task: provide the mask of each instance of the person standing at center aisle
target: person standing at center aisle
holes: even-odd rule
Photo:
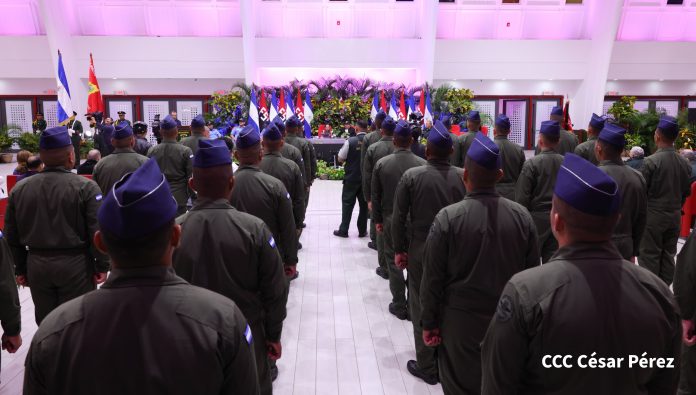
[[[599,161],[595,154],[595,146],[599,135],[605,125],[605,118],[604,118],[593,113],[587,131],[588,140],[580,144],[575,148],[574,153],[596,165],[598,165]]]
[[[374,121],[372,125],[372,131],[366,134],[363,139],[360,155],[361,185],[362,183],[362,179],[365,177],[364,170],[365,155],[370,145],[377,143],[382,137],[381,129],[383,121],[386,119],[387,115],[381,108],[377,113]],[[377,250],[376,232],[374,221],[370,220],[370,224],[369,235],[371,240],[368,244],[368,248],[375,250]],[[368,197],[364,196],[364,191],[362,191],[364,199],[367,203]],[[368,207],[368,215],[371,219],[371,211]]]
[[[691,170],[688,161],[676,152],[674,144],[679,132],[677,121],[674,117],[664,115],[660,120],[654,135],[655,143],[658,149],[655,153],[644,160],[642,172],[646,182],[648,199],[648,206],[646,228],[641,241],[639,264],[658,276],[669,285],[673,282],[674,272],[674,258],[676,253],[680,227],[681,209],[686,199],[690,194],[690,185],[689,181]]]
[[[115,148],[114,152],[110,155],[97,163],[94,169],[93,175],[93,179],[99,186],[104,195],[110,192],[114,184],[122,178],[126,174],[133,172],[149,159],[148,158],[135,152],[133,149],[135,142],[132,129],[130,125],[126,123],[122,123],[117,126],[112,140],[112,144]]]
[[[192,173],[192,162],[193,154],[191,149],[178,143],[176,140],[178,133],[177,124],[172,117],[168,116],[160,123],[160,130],[163,137],[161,143],[150,148],[147,156],[151,158],[155,158],[159,166],[166,178],[172,192],[174,198],[177,202],[178,208],[177,214],[180,215],[186,212],[187,205],[191,192],[188,186],[188,182]]]
[[[515,201],[528,209],[534,220],[537,230],[540,254],[543,263],[547,262],[558,248],[558,244],[551,230],[549,214],[551,209],[553,193],[557,174],[564,157],[555,151],[558,146],[560,137],[560,128],[557,121],[543,121],[539,133],[538,146],[541,150],[539,154],[525,162],[517,182],[515,190]]]
[[[276,178],[282,182],[291,197],[295,226],[301,225],[304,221],[306,207],[304,206],[305,198],[304,194],[305,190],[303,180],[298,166],[291,160],[283,157],[280,152],[284,143],[282,135],[277,127],[272,122],[263,130],[262,137],[262,144],[264,155],[259,167],[261,171]],[[301,233],[301,228],[297,228],[296,232],[298,239]]]
[[[312,163],[310,143],[300,135],[303,131],[302,123],[300,121],[294,114],[286,122],[286,131],[287,133],[284,142],[295,147],[301,152],[303,160],[305,180],[305,208],[308,204],[309,189],[313,183],[312,172]],[[299,228],[303,224],[298,224]]]
[[[496,191],[502,196],[510,200],[515,201],[515,186],[522,170],[526,159],[524,151],[522,147],[508,139],[511,126],[509,118],[505,114],[501,114],[496,117],[494,129],[494,141],[499,150],[502,162],[503,176],[495,186]]]
[[[203,139],[207,139],[205,127],[205,121],[203,115],[200,114],[191,120],[190,129],[191,127],[191,136],[184,138],[181,142],[181,144],[191,149],[192,153],[195,154],[199,147],[198,141]]]
[[[597,139],[594,147],[595,153],[594,157],[599,161],[599,168],[610,176],[618,184],[621,197],[621,215],[614,231],[612,240],[624,259],[632,261],[639,255],[639,249],[646,222],[647,202],[646,183],[641,173],[625,165],[621,157],[625,144],[625,136],[626,130],[617,125],[606,122]]]
[[[374,212],[371,205],[372,191],[371,193],[373,171],[374,167],[379,160],[384,157],[391,154],[394,150],[393,139],[393,134],[396,127],[396,122],[388,115],[381,125],[381,130],[382,136],[381,140],[373,144],[368,148],[364,158],[362,179],[363,187],[363,193],[369,209],[371,213],[371,218],[375,225],[377,224],[374,217]],[[384,259],[383,239],[384,235],[377,231],[376,235],[378,260],[379,265],[376,270],[377,275],[385,279],[389,279],[389,273],[388,264]]]
[[[135,136],[136,140],[133,150],[139,154],[146,156],[151,146],[150,142],[147,140],[146,136],[148,129],[147,125],[143,121],[139,121],[134,123],[133,128],[133,132]]]
[[[291,197],[282,182],[278,179],[261,171],[259,167],[262,160],[261,137],[258,131],[252,125],[247,125],[241,130],[237,139],[234,155],[240,165],[235,175],[235,186],[230,199],[232,206],[239,210],[262,219],[271,231],[285,266],[285,273],[289,280],[295,280],[298,276],[297,265],[298,261],[297,252],[297,230],[300,226],[295,224]]]
[[[424,165],[426,161],[418,157],[411,152],[412,132],[409,124],[401,119],[397,124],[394,133],[393,145],[395,148],[393,154],[385,156],[376,163],[373,173],[371,191],[371,197],[373,216],[378,234],[382,236],[383,259],[387,266],[389,273],[388,277],[392,300],[388,307],[389,312],[401,320],[407,319],[408,313],[404,276],[402,270],[394,265],[394,250],[392,238],[392,217],[394,198],[397,186],[404,172],[411,168]]]
[[[482,365],[483,371],[481,393],[485,395],[536,394],[584,395],[591,394],[631,394],[672,395],[676,392],[679,375],[679,349],[682,331],[679,311],[670,289],[653,274],[623,259],[611,240],[620,211],[621,199],[617,184],[597,167],[574,154],[567,153],[559,171],[553,197],[552,228],[561,248],[547,264],[515,274],[505,286],[482,344]],[[645,364],[629,366],[628,358],[661,358],[665,363]],[[609,365],[604,368],[591,362],[591,358],[604,358]],[[554,355],[558,365],[566,361],[572,365],[568,368],[554,368]],[[620,357],[620,367],[615,365]]]
[[[439,373],[444,393],[450,395],[479,393],[481,386],[481,356],[479,347],[505,285],[511,276],[523,270],[540,265],[535,226],[530,215],[524,207],[499,195],[495,190],[495,184],[503,175],[499,149],[488,137],[478,134],[467,152],[463,177],[467,192],[465,199],[442,209],[436,216],[426,244],[423,262],[423,276],[420,294],[422,310],[423,342],[430,347],[437,347]]]
[[[96,183],[71,172],[75,159],[71,140],[67,128],[63,126],[48,129],[43,132],[39,141],[40,155],[46,166],[43,172],[18,182],[10,193],[5,220],[5,235],[13,253],[18,285],[29,286],[35,307],[35,317],[38,325],[53,310],[63,303],[95,289],[96,285],[105,281],[109,266],[108,258],[97,249],[93,243],[94,235],[97,231],[97,212],[102,202],[102,193]]]
[[[345,172],[342,189],[342,219],[339,228],[332,233],[336,236],[347,238],[353,210],[357,199],[359,207],[359,212],[357,221],[358,237],[365,237],[367,234],[367,221],[368,213],[367,204],[362,191],[362,179],[361,158],[364,146],[364,142],[366,137],[367,122],[360,119],[357,123],[356,135],[348,138],[338,153],[338,161],[345,164],[344,168]]]
[[[420,288],[423,270],[422,263],[426,239],[436,214],[444,207],[462,200],[467,192],[462,181],[463,169],[450,165],[449,159],[453,149],[453,142],[448,130],[441,121],[437,121],[430,131],[426,148],[427,164],[407,170],[401,178],[396,189],[392,219],[392,239],[395,255],[395,265],[402,269],[408,269],[408,280],[409,310],[413,327],[417,360],[408,361],[407,366],[408,372],[431,385],[438,384],[438,371],[436,363],[435,349],[425,346],[423,342],[421,320]]]
[[[473,110],[468,113],[467,120],[467,132],[457,137],[456,141],[459,146],[459,156],[456,163],[457,167],[463,167],[464,165],[468,150],[472,144],[477,135],[482,134],[481,130],[481,123],[480,112]]]
[[[165,179],[155,160],[151,159],[133,173],[126,176],[115,185],[112,193],[106,195],[98,214],[100,229],[94,237],[95,245],[111,257],[113,269],[108,279],[100,289],[61,305],[44,320],[34,336],[25,362],[24,394],[116,395],[127,394],[193,394],[208,395],[231,394],[257,395],[259,390],[253,348],[253,336],[245,318],[233,301],[208,290],[193,286],[175,274],[172,268],[172,253],[181,240],[181,227],[174,223],[177,207]]]
[[[180,243],[173,256],[173,266],[177,274],[194,285],[202,287],[228,297],[237,304],[248,321],[254,340],[254,350],[261,394],[271,395],[272,387],[269,360],[281,358],[282,350],[280,341],[283,322],[286,316],[286,307],[288,288],[281,259],[270,231],[261,219],[237,210],[228,203],[234,187],[234,179],[229,152],[224,142],[220,140],[200,140],[197,152],[194,157],[191,187],[199,193],[191,210],[175,220],[182,230]]]

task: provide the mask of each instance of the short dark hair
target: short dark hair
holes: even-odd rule
[[[493,188],[497,182],[498,169],[493,170],[485,168],[469,158],[470,157],[466,157],[465,162],[465,167],[467,171],[470,182],[478,189],[481,188]]]
[[[669,142],[673,143],[677,138],[678,137],[678,133],[675,135],[674,136],[668,135],[665,133],[659,128],[657,128],[657,131],[660,135],[664,139]]]
[[[596,144],[600,145],[605,154],[607,158],[612,159],[620,158],[621,154],[623,151],[623,147],[619,147],[613,144],[607,142],[603,140],[596,140]]]
[[[569,234],[573,240],[594,242],[607,240],[611,239],[616,224],[619,218],[619,213],[609,216],[600,216],[588,214],[573,207],[554,194],[552,201],[552,212],[558,213],[565,221]]]
[[[542,133],[540,133],[540,137],[542,138],[544,142],[548,144],[553,145],[557,144],[560,140],[560,134],[558,135],[550,135]]]
[[[227,182],[233,175],[233,170],[231,165],[224,165],[204,168],[193,167],[193,180],[196,190],[201,197],[212,199],[229,199],[229,196],[226,196]]]
[[[242,148],[236,148],[236,153],[240,163],[240,165],[252,163],[257,163],[261,148],[261,144],[258,143],[250,147]]]
[[[428,151],[434,158],[439,159],[448,159],[451,153],[452,149],[452,147],[441,147],[436,145],[429,142],[428,142],[426,147]]]
[[[42,164],[43,163],[39,156],[34,155],[34,156],[29,157],[27,161],[27,168],[31,170],[38,169]]]
[[[399,136],[395,136],[393,140],[393,144],[398,147],[402,148],[406,148],[410,147],[412,140],[412,136],[405,137]]]
[[[65,165],[70,155],[74,150],[73,146],[71,145],[65,147],[53,149],[45,150],[40,150],[40,156],[46,165],[50,167],[59,166]]]
[[[118,266],[124,268],[135,267],[154,266],[158,265],[167,248],[170,241],[175,223],[174,218],[167,224],[145,236],[131,239],[122,239],[101,228],[102,238],[108,250],[108,254],[114,261],[118,262]]]
[[[365,120],[358,120],[356,123],[357,126],[363,129],[367,129],[368,127],[368,122]]]

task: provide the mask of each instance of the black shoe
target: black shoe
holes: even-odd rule
[[[417,362],[414,360],[409,360],[407,363],[407,369],[409,373],[418,378],[419,378],[429,385],[435,385],[439,382],[439,378],[435,375],[426,375],[418,366]]]
[[[389,276],[389,274],[387,270],[381,267],[378,267],[376,270],[376,274],[386,280],[388,280]]]
[[[394,303],[390,303],[389,306],[389,312],[401,320],[406,320],[407,316],[407,312],[406,309],[398,309]]]
[[[360,232],[358,236],[359,238],[363,238],[367,236],[367,232]]]
[[[278,376],[279,372],[278,373],[278,368],[275,364],[274,366],[271,366],[270,371],[272,382],[276,380]]]
[[[369,249],[377,250],[377,248],[374,242],[370,241],[367,245]]]
[[[348,234],[346,233],[344,233],[339,230],[335,230],[334,232],[333,230],[333,235],[339,237],[344,238],[348,238]]]
[[[298,251],[302,249],[303,247],[301,243],[299,241],[297,247]]]
[[[306,223],[302,223],[301,228],[306,228],[307,227]]]

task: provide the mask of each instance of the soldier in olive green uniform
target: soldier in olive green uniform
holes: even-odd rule
[[[70,172],[75,160],[72,144],[66,127],[55,127],[42,132],[40,143],[40,155],[46,166],[43,172],[18,182],[10,194],[5,220],[6,238],[13,252],[18,284],[30,287],[35,307],[35,317],[38,324],[54,309],[62,303],[95,289],[96,284],[104,281],[109,268],[108,258],[98,251],[93,244],[93,238],[98,226],[96,215],[102,199],[102,194],[97,183]]]
[[[310,154],[310,167],[311,173],[310,171],[309,179],[311,180],[310,187],[306,192],[306,201],[308,205],[311,188],[311,184],[313,184],[313,180],[316,179],[317,171],[317,163],[316,152],[313,144],[310,139],[306,139],[309,148]],[[301,138],[305,138],[303,135]]]
[[[273,347],[272,358],[280,357],[280,343],[283,321],[286,316],[287,284],[281,259],[270,231],[260,218],[238,211],[228,203],[234,183],[229,151],[222,140],[200,140],[200,148],[194,156],[192,186],[199,194],[191,210],[176,220],[182,227],[181,243],[174,253],[173,266],[179,276],[193,284],[226,296],[237,304],[247,319],[253,335],[256,366],[262,394],[271,395],[272,385],[267,347]]]
[[[605,126],[605,120],[604,118],[593,113],[587,131],[588,140],[580,144],[575,148],[574,153],[584,159],[589,161],[597,166],[600,161],[596,158],[595,151],[595,145],[599,134]]]
[[[146,156],[151,146],[150,142],[148,141],[146,136],[148,128],[146,124],[141,121],[137,121],[133,126],[133,132],[135,136],[136,140],[133,150],[141,155]]]
[[[373,217],[378,234],[382,236],[383,259],[388,268],[388,275],[392,301],[389,305],[389,312],[398,318],[403,320],[407,318],[407,304],[405,292],[405,282],[402,270],[394,265],[394,251],[392,239],[392,216],[395,190],[404,172],[411,168],[424,165],[426,161],[412,154],[410,147],[412,140],[412,134],[410,126],[406,121],[400,120],[395,127],[393,144],[395,148],[393,154],[385,156],[377,162],[373,171],[371,186],[371,197]]]
[[[426,239],[436,214],[444,207],[462,200],[467,192],[462,181],[463,169],[449,165],[448,159],[452,152],[453,141],[447,129],[441,121],[436,121],[428,136],[428,143],[426,147],[427,164],[406,171],[399,182],[396,190],[392,220],[392,238],[395,254],[395,264],[402,269],[408,268],[409,313],[413,324],[417,361],[407,361],[408,372],[430,384],[437,384],[438,378],[435,350],[423,344],[421,321],[420,289],[423,269],[422,264]]]
[[[121,124],[127,124],[127,125],[132,127],[132,125],[130,121],[126,119],[125,118],[126,112],[124,111],[118,111],[118,117],[113,123],[114,126],[116,127]]]
[[[655,142],[658,148],[657,152],[645,159],[642,170],[647,185],[648,205],[646,229],[641,242],[639,264],[655,274],[668,284],[672,283],[674,275],[674,260],[680,229],[681,209],[685,200],[690,194],[690,179],[691,169],[689,163],[675,151],[674,141],[678,135],[678,128],[676,118],[663,115],[655,132]]]
[[[693,229],[677,258],[676,271],[674,281],[674,292],[681,312],[683,332],[682,359],[682,367],[678,395],[691,395],[696,394],[696,229]]]
[[[74,168],[76,169],[79,167],[80,157],[80,149],[83,139],[82,135],[84,130],[80,121],[76,119],[77,113],[73,110],[73,115],[71,119],[66,126],[70,130],[72,130],[71,139],[74,148],[76,161]]]
[[[540,394],[586,395],[591,394],[674,394],[677,388],[681,326],[678,308],[669,288],[653,274],[623,259],[611,241],[613,230],[619,215],[621,200],[617,184],[597,167],[572,153],[568,153],[559,172],[553,198],[552,227],[561,248],[547,264],[515,274],[506,285],[482,344],[482,395]],[[628,366],[630,357],[663,359],[660,367],[658,363]],[[615,367],[617,358],[622,358],[620,368]],[[673,368],[668,367],[670,359],[675,363]],[[572,367],[563,368],[563,361]],[[604,368],[598,358],[604,358]]]
[[[125,174],[133,172],[149,159],[148,158],[135,152],[132,147],[136,144],[132,129],[129,125],[124,123],[117,126],[112,140],[112,144],[115,148],[112,154],[101,160],[96,164],[93,173],[93,179],[99,186],[103,194],[109,193],[114,184],[122,178]]]
[[[559,155],[564,155],[569,152],[573,153],[578,145],[578,140],[576,135],[570,131],[566,130],[561,127],[559,134],[559,142],[555,150]],[[557,106],[552,109],[550,116],[550,121],[554,121],[563,126],[563,109]],[[541,148],[538,144],[535,151],[535,155],[537,155],[541,152]]]
[[[631,260],[638,256],[641,239],[645,229],[647,206],[647,197],[645,181],[641,173],[624,164],[621,155],[625,145],[625,136],[626,130],[614,124],[607,122],[599,135],[595,145],[595,156],[599,161],[599,168],[606,173],[617,183],[621,197],[621,216],[614,230],[612,240],[624,259]]]
[[[382,138],[381,127],[383,122],[387,115],[381,108],[376,115],[372,126],[373,130],[365,135],[362,141],[362,146],[360,152],[360,163],[361,181],[364,177],[364,167],[365,155],[370,145],[376,143]],[[376,250],[376,230],[374,221],[370,220],[370,226],[369,235],[371,240],[368,244],[368,247]],[[371,217],[370,209],[368,210],[369,217]]]
[[[34,122],[32,124],[32,128],[34,135],[38,132],[40,133],[46,130],[47,126],[47,123],[44,118],[44,114],[40,112],[37,112],[35,118]]]
[[[195,118],[191,120],[190,129],[191,127],[191,136],[184,138],[180,143],[190,149],[194,155],[197,151],[199,146],[199,141],[203,139],[207,139],[205,127],[205,121],[202,115],[198,114]]]
[[[63,304],[49,315],[40,326],[33,339],[25,364],[25,394],[170,394],[238,394],[255,395],[259,393],[253,347],[253,336],[245,318],[234,302],[223,296],[189,284],[175,274],[172,268],[172,253],[181,238],[181,228],[173,223],[177,208],[165,179],[155,160],[150,160],[114,186],[114,192],[106,195],[98,215],[100,231],[95,236],[95,244],[112,258],[113,269],[108,279],[100,289]]]
[[[308,204],[309,189],[313,183],[311,154],[312,149],[309,142],[299,135],[302,133],[302,125],[298,118],[293,115],[286,123],[286,128],[287,134],[285,138],[285,143],[295,147],[302,153],[302,162],[304,167],[305,183],[306,186],[305,191],[305,208]]]
[[[262,159],[261,140],[260,134],[252,125],[247,125],[239,133],[236,143],[236,150],[234,154],[240,165],[235,174],[235,187],[231,196],[231,204],[237,209],[262,219],[271,231],[274,238],[277,243],[285,268],[286,275],[291,279],[297,278],[297,234],[296,230],[300,226],[295,224],[291,197],[282,182],[278,179],[261,171],[259,165]]]
[[[506,115],[502,114],[495,119],[494,136],[494,142],[498,147],[502,161],[503,176],[495,186],[496,191],[502,196],[510,200],[515,200],[515,186],[520,175],[526,159],[523,148],[517,144],[508,140],[508,136],[510,132],[510,120]]]
[[[299,227],[304,221],[306,207],[304,206],[305,198],[304,194],[305,190],[304,183],[298,166],[291,160],[283,157],[280,152],[281,148],[284,144],[281,133],[277,127],[273,124],[269,124],[263,131],[263,139],[262,143],[264,150],[264,156],[259,167],[263,172],[276,178],[281,181],[290,195],[292,202],[292,207],[298,236],[302,230]]]
[[[478,111],[473,110],[468,113],[466,122],[467,126],[467,132],[462,134],[455,139],[456,153],[456,160],[453,164],[458,167],[463,167],[468,150],[476,137],[480,134],[481,121],[480,114]]]
[[[10,353],[14,353],[22,346],[21,327],[21,313],[14,268],[12,254],[1,230],[0,233],[0,323],[3,329],[2,338],[2,348]]]
[[[540,154],[525,162],[517,182],[515,192],[515,201],[528,209],[534,220],[537,231],[541,258],[543,263],[549,260],[558,247],[558,243],[551,231],[549,213],[551,209],[553,192],[557,174],[563,160],[562,156],[555,151],[559,143],[560,135],[560,127],[556,121],[543,121],[541,127],[538,144],[541,149]]]
[[[460,139],[465,137],[467,133],[468,135],[467,129],[462,130],[460,122],[460,129],[463,133],[459,136],[452,132],[452,118],[449,116],[441,116],[441,121],[448,132],[453,142],[453,151],[449,158],[449,163],[454,166],[458,167],[462,167],[461,158],[461,150]],[[466,120],[461,123],[468,125],[468,120]]]
[[[396,123],[391,117],[387,116],[381,125],[382,139],[376,143],[372,144],[367,150],[363,164],[363,175],[362,179],[363,187],[363,193],[366,201],[371,212],[371,220],[377,225],[372,208],[371,202],[372,194],[372,179],[374,167],[379,160],[384,157],[391,154],[394,150],[393,139],[393,134],[396,127]],[[383,234],[377,231],[376,236],[376,243],[379,265],[375,272],[384,279],[389,279],[389,271],[384,254],[384,249]]]
[[[178,134],[176,120],[169,115],[164,118],[160,125],[163,138],[161,143],[151,148],[148,152],[148,157],[156,159],[160,168],[165,176],[178,206],[178,214],[180,215],[186,212],[187,201],[192,194],[187,185],[192,173],[192,162],[193,154],[191,149],[178,143],[176,140]]]
[[[437,352],[440,378],[445,395],[480,393],[481,383],[480,343],[495,311],[498,299],[508,279],[517,272],[539,265],[539,259],[535,226],[531,217],[524,207],[497,194],[494,183],[502,177],[500,152],[494,142],[482,134],[478,134],[467,153],[463,178],[468,192],[464,200],[443,208],[436,217],[426,243],[423,264],[423,274],[420,296],[422,310],[423,342],[432,347],[439,346]]]
[[[309,179],[305,173],[304,161],[301,153],[299,149],[292,145],[283,143],[280,153],[283,157],[288,159],[294,162],[299,167],[305,189],[310,186],[308,183]],[[273,121],[273,123],[278,129],[281,133],[284,142],[285,142],[286,133],[286,129],[285,124],[280,117],[281,116],[276,116]]]

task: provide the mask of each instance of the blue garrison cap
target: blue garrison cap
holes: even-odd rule
[[[593,113],[589,124],[595,129],[597,130],[601,130],[604,128],[606,119],[603,117]]]
[[[205,120],[203,116],[199,114],[194,118],[191,121],[191,122],[190,126],[193,128],[200,128],[205,126]]]
[[[625,136],[626,130],[623,128],[615,124],[607,122],[604,126],[599,135],[598,139],[615,146],[619,148],[623,148],[626,143]]]
[[[397,124],[396,125],[394,132],[395,136],[406,138],[411,137],[412,135],[410,124],[404,120],[399,120]]]
[[[61,148],[72,145],[72,143],[67,127],[63,126],[56,127],[47,129],[41,133],[39,144],[39,148],[43,150],[48,150]]]
[[[194,156],[193,167],[201,168],[205,168],[226,165],[230,165],[231,163],[230,152],[224,140],[218,140],[202,139],[197,142],[199,148]]]
[[[277,126],[273,123],[270,123],[263,129],[262,134],[264,140],[273,141],[278,141],[282,139],[282,135],[280,131]]]
[[[663,115],[660,119],[657,127],[658,127],[665,136],[672,138],[677,138],[679,129],[677,121],[673,116]]]
[[[558,122],[556,121],[542,121],[540,131],[541,134],[544,134],[548,136],[559,136],[560,134],[560,126]]]
[[[118,140],[127,138],[131,136],[133,136],[133,132],[132,128],[129,124],[125,123],[121,123],[115,127],[115,132],[114,130],[113,138]]]
[[[396,123],[392,117],[388,116],[384,119],[384,120],[381,126],[381,128],[392,132],[394,131],[396,127]]]
[[[574,208],[587,214],[598,216],[608,216],[616,213],[620,208],[621,199],[618,186],[610,176],[590,162],[572,153],[566,153],[558,173],[554,193],[559,198]]]
[[[169,115],[167,115],[160,123],[160,125],[161,129],[166,130],[174,129],[178,126],[175,119]]]
[[[385,113],[383,109],[380,109],[377,113],[375,117],[375,120],[384,120],[387,116],[386,111]]]
[[[291,117],[287,119],[286,124],[286,128],[300,127],[302,125],[298,117],[294,115],[291,116]]]
[[[448,130],[445,126],[442,121],[439,120],[435,122],[433,127],[430,131],[427,141],[432,144],[438,147],[445,148],[451,148],[453,143],[451,136]]]
[[[276,116],[272,121],[273,124],[278,128],[281,133],[285,133],[285,125],[281,117],[280,116]]]
[[[146,236],[159,229],[175,218],[177,210],[177,204],[172,195],[168,184],[155,159],[151,158],[135,171],[127,174],[116,183],[113,188],[106,195],[98,212],[98,221],[101,229],[122,239],[131,239]]]
[[[495,124],[497,126],[506,129],[510,129],[511,125],[510,121],[508,116],[504,114],[500,114],[496,117]]]
[[[480,122],[481,120],[479,111],[473,110],[468,113],[468,119],[473,121],[476,122]]]
[[[558,106],[554,106],[551,111],[550,115],[564,116],[563,115],[563,110],[562,108]]]
[[[486,169],[493,170],[501,169],[501,158],[498,146],[489,138],[481,133],[477,133],[467,153],[467,157]]]
[[[440,118],[440,120],[447,129],[449,131],[450,127],[451,129],[452,117],[449,115],[441,115]]]
[[[251,147],[259,143],[261,139],[259,131],[253,126],[247,125],[240,131],[237,137],[236,144],[237,149],[243,149]]]

